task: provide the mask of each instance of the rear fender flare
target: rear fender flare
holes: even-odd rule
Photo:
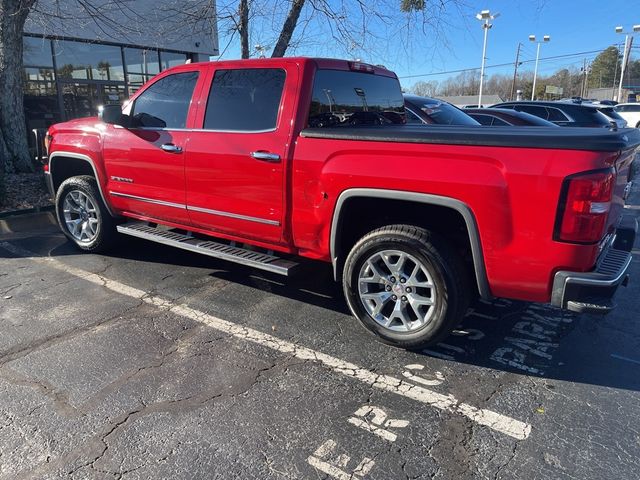
[[[486,299],[492,298],[487,275],[477,222],[474,215],[469,206],[460,200],[436,195],[392,190],[362,188],[348,189],[341,193],[336,203],[332,220],[330,236],[330,252],[334,275],[334,279],[338,279],[339,275],[338,268],[338,257],[345,254],[338,251],[338,229],[343,206],[347,200],[354,198],[376,198],[402,200],[451,208],[461,215],[466,225],[469,237],[476,281],[481,298]]]

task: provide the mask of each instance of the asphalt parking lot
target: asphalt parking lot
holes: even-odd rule
[[[436,347],[416,353],[385,346],[366,333],[348,313],[339,288],[331,283],[329,269],[309,264],[298,277],[287,279],[128,237],[109,256],[79,254],[53,226],[29,227],[27,221],[19,230],[0,234],[0,478],[207,478],[439,478],[444,479],[497,478],[640,478],[640,251],[636,247],[629,286],[618,293],[618,310],[604,318],[573,315],[544,306],[501,300],[475,304],[456,333]],[[632,198],[640,200],[637,184]],[[633,205],[627,213],[640,215]]]

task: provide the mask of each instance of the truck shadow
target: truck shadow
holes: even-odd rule
[[[422,356],[536,377],[583,383],[630,390],[640,390],[640,356],[637,352],[640,341],[640,324],[630,321],[634,310],[621,307],[606,317],[573,314],[550,306],[502,299],[489,301],[476,301],[469,309],[462,322],[453,333],[441,343],[418,352]],[[333,282],[331,269],[314,265],[294,278],[285,278],[249,269],[237,269],[218,271],[210,275],[224,280],[267,291],[271,294],[306,303],[351,316],[339,285]],[[620,298],[633,303],[634,293],[623,289],[619,294]]]
[[[640,277],[639,263],[636,259],[632,265],[630,286],[618,293],[619,308],[606,317],[573,314],[545,305],[499,299],[488,302],[478,301],[471,306],[461,324],[452,335],[440,343],[416,353],[426,358],[437,358],[450,362],[472,365],[530,376],[640,391],[640,323],[635,320],[640,288],[633,280]],[[350,317],[340,286],[334,282],[330,266],[316,262],[301,265],[301,271],[294,277],[289,278],[135,239],[127,239],[127,244],[105,256],[181,267],[196,267],[209,269],[211,277],[265,292],[290,300],[312,305]],[[22,240],[23,247],[36,252],[35,245],[39,244],[41,252],[50,243],[48,254],[52,256],[78,255],[78,250],[56,236],[48,239],[41,237]]]

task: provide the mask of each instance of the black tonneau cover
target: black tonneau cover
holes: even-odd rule
[[[457,126],[436,125],[430,126],[391,125],[393,126],[366,126],[323,128],[307,128],[301,132],[301,137],[314,138],[384,142],[487,146],[579,150],[613,152],[640,146],[640,130],[635,128],[612,130],[600,128],[588,128],[566,127],[557,128],[545,127],[523,127]]]

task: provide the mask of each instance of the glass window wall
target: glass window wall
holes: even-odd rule
[[[97,105],[111,103],[121,103],[162,70],[186,63],[187,54],[160,51],[156,49],[107,45],[95,43],[44,39],[40,37],[23,36],[23,77],[25,93],[24,101],[28,128],[45,128],[55,122],[96,114]]]
[[[129,96],[133,95],[140,87],[156,74],[160,72],[159,58],[159,54],[157,50],[142,49],[134,48],[124,48],[125,59],[127,74],[127,80],[129,88]]]
[[[52,53],[50,40],[33,37],[25,37],[23,39],[23,62],[25,66],[48,67],[53,67]]]
[[[60,79],[68,80],[72,79],[79,80],[124,81],[124,72],[122,62],[122,52],[121,47],[91,43],[87,43],[68,41],[56,41],[54,44],[57,74]]]
[[[171,67],[179,65],[185,64],[187,59],[188,58],[186,54],[160,51],[161,66],[161,70],[165,70]]]
[[[31,130],[46,128],[52,124],[62,120],[60,113],[55,74],[53,67],[53,60],[50,40],[41,38],[24,36],[23,41],[23,79],[24,95],[23,99],[26,125],[28,133],[29,148],[35,153],[35,145]]]

